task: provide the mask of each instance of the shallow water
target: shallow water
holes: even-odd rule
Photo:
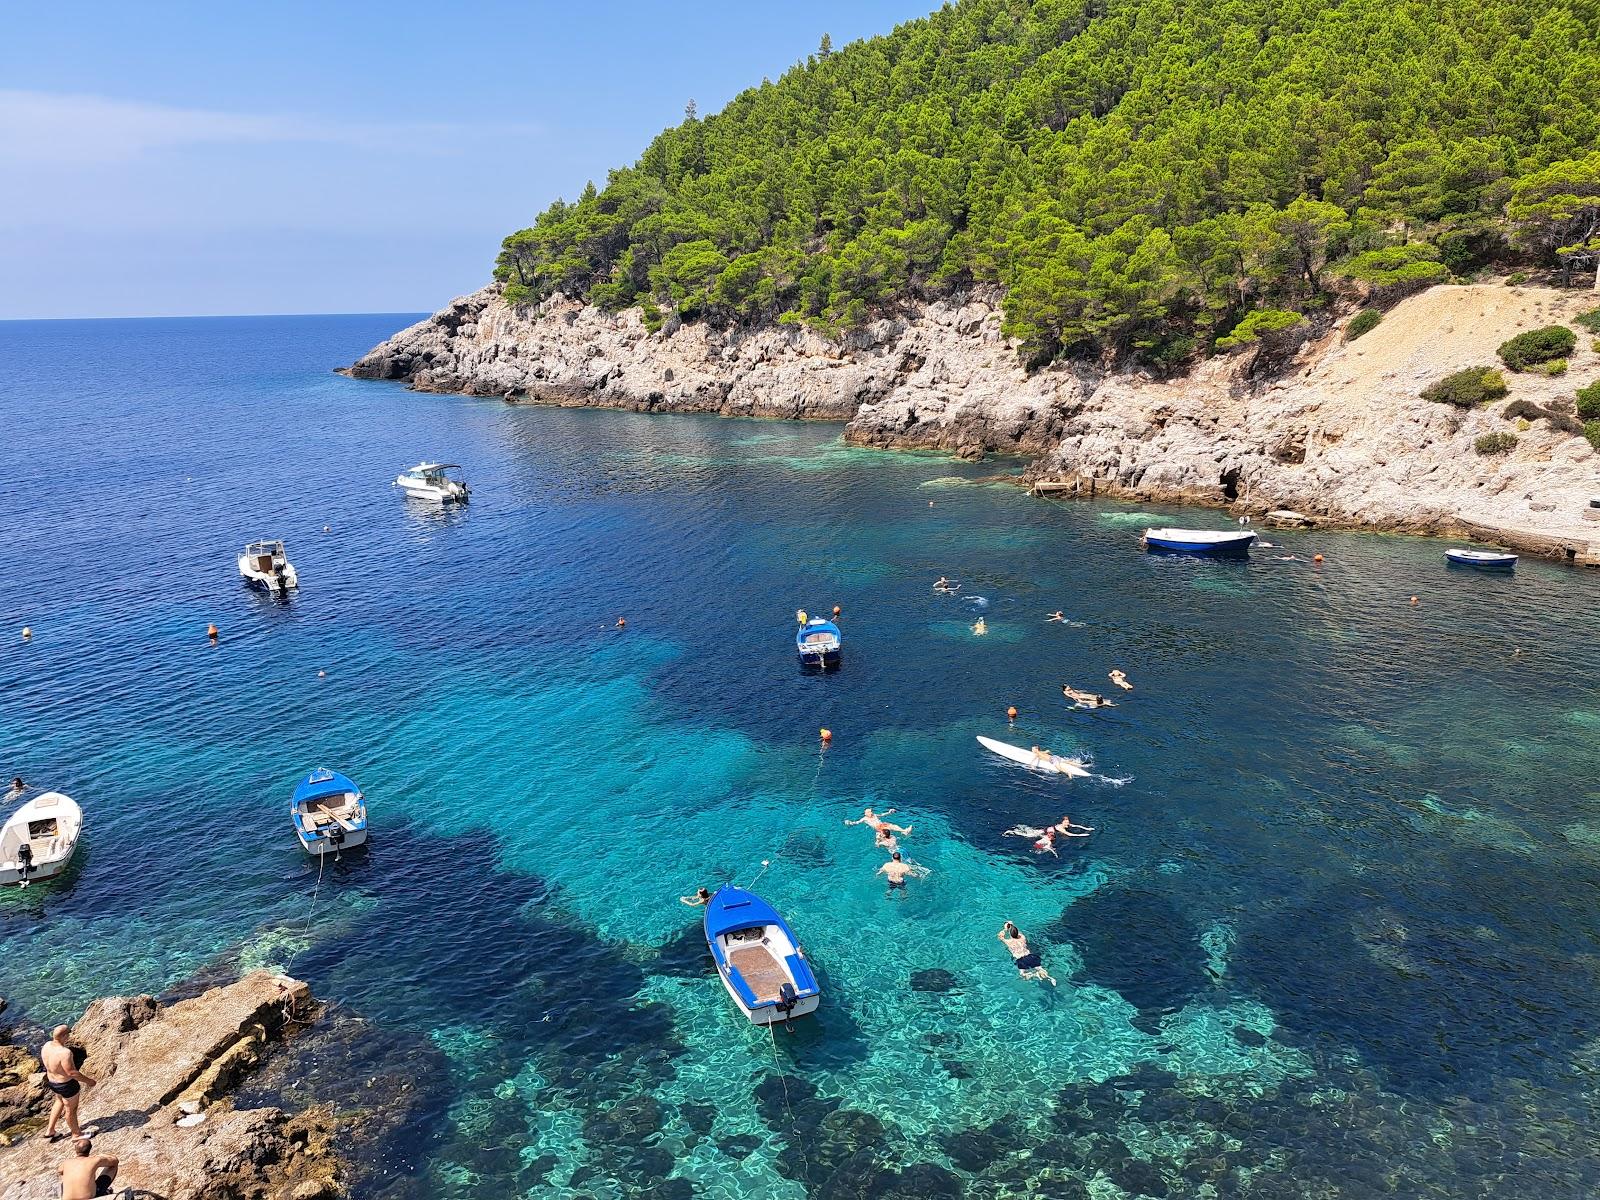
[[[1280,532],[1248,563],[1203,563],[1139,553],[1146,521],[1220,524],[1220,515],[1040,501],[993,482],[997,467],[844,448],[837,428],[519,408],[347,380],[327,373],[403,323],[392,317],[0,324],[11,440],[0,608],[0,773],[67,790],[85,806],[90,831],[67,883],[0,896],[0,994],[40,1023],[69,1017],[94,995],[175,987],[194,973],[271,963],[295,972],[379,1029],[345,1072],[408,1074],[420,1084],[403,1136],[361,1144],[363,1196],[1307,1195],[1592,1195],[1600,805],[1589,741],[1600,720],[1595,579],[1535,562],[1508,579],[1445,570],[1436,541]],[[726,1001],[681,895],[723,880],[752,883],[789,914],[824,980],[825,1008],[790,1034],[752,1030]],[[318,876],[295,846],[283,809],[296,776],[317,763],[350,771],[369,794],[375,841]],[[402,501],[387,482],[422,454],[466,463],[474,502],[445,514]],[[868,803],[900,810],[904,851],[932,873],[887,899],[869,834],[842,823]],[[303,588],[287,605],[251,596],[234,573],[240,543],[284,536]],[[838,605],[847,644],[840,672],[803,676],[792,661],[792,613]],[[983,753],[976,734],[1092,757],[1097,780],[1041,779]],[[1003,830],[1066,813],[1096,832],[1041,860]],[[994,932],[1009,917],[1030,934],[1061,986],[1019,980]],[[1090,713],[1067,708],[1060,683],[1113,693],[1119,707]],[[307,1089],[337,1088],[306,1054]],[[938,574],[962,580],[961,597],[930,592]]]

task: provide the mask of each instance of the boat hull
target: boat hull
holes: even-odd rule
[[[269,594],[279,595],[298,586],[297,575],[292,567],[287,568],[281,578],[275,573],[268,574],[261,572],[250,565],[247,556],[241,556],[239,560],[239,572],[246,585]]]
[[[824,651],[797,651],[797,659],[802,666],[814,668],[829,668],[836,667],[842,662],[842,651],[839,647]]]
[[[452,490],[447,491],[437,488],[426,486],[416,487],[397,484],[407,498],[438,503],[465,503],[469,498],[464,488],[460,491]]]
[[[82,830],[82,810],[69,796],[52,792],[40,796],[19,808],[0,828],[0,886],[25,886],[60,876],[70,867]],[[24,842],[31,848],[31,858],[24,867],[18,846]]]
[[[768,1006],[752,1008],[746,1005],[725,972],[719,969],[719,977],[729,996],[742,1013],[755,1025],[781,1024],[794,1018],[815,1013],[820,1006],[820,994],[800,998],[792,1011],[787,1014],[778,1010],[775,1006]]]
[[[1480,571],[1506,573],[1514,572],[1517,562],[1517,555],[1495,555],[1491,557],[1475,557],[1447,550],[1445,557],[1447,565]]]
[[[1214,538],[1197,538],[1178,531],[1162,532],[1150,531],[1145,536],[1144,543],[1146,550],[1152,553],[1225,558],[1246,558],[1256,535],[1252,532],[1226,535]]]
[[[309,838],[302,834],[299,839],[302,847],[309,856],[318,857],[330,854],[336,854],[363,845],[367,842],[368,833],[365,827],[357,830],[346,832],[344,840],[336,845],[326,837],[316,836]]]
[[[789,924],[768,903],[752,893],[729,884],[718,888],[706,905],[702,932],[725,990],[745,1017],[756,1025],[772,1025],[815,1012],[820,1005],[821,987]]]

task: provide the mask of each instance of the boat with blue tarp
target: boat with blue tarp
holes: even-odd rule
[[[1256,538],[1255,532],[1248,530],[1204,530],[1169,528],[1153,528],[1146,530],[1142,540],[1146,549],[1152,552],[1217,557],[1245,557]]]
[[[820,986],[789,925],[767,902],[750,891],[727,884],[716,891],[706,905],[703,931],[725,989],[751,1022],[768,1026],[814,1012],[820,1004]]]
[[[803,609],[796,614],[799,625],[796,635],[797,655],[802,665],[824,667],[837,666],[841,660],[842,646],[841,632],[837,624],[823,618],[808,617]]]
[[[291,816],[299,841],[306,853],[317,856],[333,853],[364,844],[368,834],[364,798],[358,786],[346,775],[319,766],[295,787],[290,808]]]
[[[1516,554],[1459,548],[1453,548],[1445,550],[1444,557],[1450,565],[1466,567],[1478,570],[1506,572],[1514,571],[1518,558]]]

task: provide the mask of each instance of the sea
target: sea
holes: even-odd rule
[[[347,379],[332,371],[415,318],[374,316],[0,323],[5,470],[0,492],[0,775],[73,795],[87,827],[67,877],[0,896],[0,986],[9,1021],[50,1026],[106,994],[186,995],[259,966],[305,978],[328,1009],[249,1082],[240,1103],[334,1104],[359,1198],[754,1197],[1592,1197],[1600,1180],[1593,1138],[1600,1070],[1599,576],[1525,558],[1513,576],[1448,569],[1438,540],[1348,532],[1267,531],[1247,562],[1148,556],[1139,543],[1146,525],[1230,526],[1223,512],[1030,498],[1014,463],[851,448],[838,426],[516,406]],[[822,1008],[790,1029],[752,1026],[729,1001],[684,896],[728,882],[754,888],[787,916],[821,979]],[[287,815],[292,787],[319,765],[351,774],[369,801],[371,844],[320,866],[299,849]],[[287,603],[249,592],[235,569],[243,544],[281,537],[301,583]],[[402,498],[391,481],[423,457],[464,465],[472,502],[446,510]],[[795,613],[839,608],[841,668],[808,674],[794,658]],[[863,807],[911,827],[900,850],[925,872],[889,895]],[[1090,778],[1042,776],[984,751],[978,735],[1087,759]],[[1066,816],[1093,831],[1042,854],[1009,830]],[[1056,982],[1021,977],[996,933],[1017,923]],[[1068,706],[1064,683],[1115,699],[1095,712]]]

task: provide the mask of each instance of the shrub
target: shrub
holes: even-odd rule
[[[1548,326],[1519,334],[1501,344],[1497,351],[1504,364],[1514,371],[1525,371],[1538,364],[1565,358],[1576,346],[1576,335],[1564,326]]]
[[[1516,427],[1519,432],[1526,432],[1532,428],[1532,424],[1530,420],[1525,418],[1519,418],[1516,423]]]
[[[1521,419],[1540,419],[1549,415],[1546,409],[1537,404],[1525,399],[1519,398],[1508,403],[1502,411],[1502,417],[1508,420]]]
[[[1574,323],[1593,334],[1600,334],[1600,307],[1596,307],[1581,314],[1574,318]]]
[[[666,321],[663,312],[649,297],[645,297],[640,304],[642,322],[647,332],[653,334],[660,331]]]
[[[1600,450],[1600,419],[1585,422],[1582,427],[1583,434],[1588,441],[1596,450]]]
[[[1519,271],[1511,274],[1507,278],[1507,284],[1515,286],[1525,283],[1528,278],[1528,273]]]
[[[1586,387],[1578,389],[1576,393],[1578,414],[1586,419],[1593,419],[1600,418],[1600,381],[1596,381]]]
[[[1600,338],[1597,338],[1591,341],[1591,349],[1597,352],[1600,352]]]
[[[1232,349],[1255,341],[1263,335],[1290,329],[1304,322],[1304,317],[1298,312],[1273,309],[1257,309],[1246,315],[1228,335],[1217,339],[1215,345],[1218,350]]]
[[[1576,435],[1584,432],[1585,424],[1572,415],[1563,413],[1551,413],[1549,419],[1550,428],[1559,432]]]
[[[1474,367],[1455,372],[1431,384],[1420,393],[1423,399],[1468,408],[1502,397],[1508,392],[1505,380],[1499,371],[1491,367]]]
[[[1515,447],[1518,441],[1516,435],[1502,431],[1487,433],[1477,438],[1474,443],[1474,448],[1479,455],[1489,456],[1507,453]]]
[[[1382,314],[1380,310],[1372,308],[1367,308],[1358,313],[1350,320],[1345,329],[1344,338],[1346,342],[1355,340],[1378,325],[1382,319]]]
[[[1385,286],[1404,284],[1420,285],[1442,281],[1450,277],[1450,269],[1439,261],[1439,252],[1436,247],[1423,243],[1408,244],[1366,251],[1351,258],[1338,269],[1347,277]]]
[[[1568,360],[1564,358],[1560,358],[1532,365],[1528,368],[1528,372],[1554,377],[1564,375],[1568,368]]]

